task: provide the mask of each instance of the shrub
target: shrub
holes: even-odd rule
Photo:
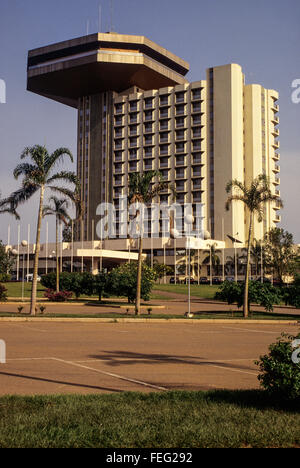
[[[92,273],[86,272],[82,273],[78,272],[62,272],[59,276],[59,283],[61,291],[66,291],[73,292],[78,300],[81,294],[92,295],[94,286],[94,278]],[[41,284],[47,288],[52,290],[56,289],[56,272],[52,272],[45,275],[43,275],[41,279]]]
[[[248,294],[249,300],[249,311],[250,309],[250,304],[256,303],[264,307],[266,311],[273,311],[273,304],[279,304],[282,298],[280,290],[276,288],[271,284],[267,283],[261,283],[258,281],[250,281]],[[243,305],[244,295],[244,284],[240,283],[225,281],[221,286],[219,291],[215,295],[215,299],[225,301],[229,304],[237,303],[238,309]]]
[[[48,288],[45,292],[43,296],[47,298],[51,301],[56,302],[64,302],[72,297],[72,292],[70,291],[61,291],[57,292],[54,290]]]
[[[300,308],[300,275],[296,275],[295,278],[294,283],[289,286],[282,289],[282,295],[286,305],[290,305],[297,308]]]
[[[11,279],[11,275],[7,273],[0,273],[0,282],[9,282]]]
[[[3,284],[0,284],[0,301],[3,302],[7,301],[7,290]]]
[[[255,362],[259,367],[261,373],[258,376],[261,386],[272,395],[279,398],[287,400],[300,400],[300,362],[293,362],[292,356],[294,352],[299,357],[299,351],[298,353],[294,346],[298,343],[294,340],[299,340],[300,336],[300,332],[297,336],[293,336],[283,333],[277,341],[269,346],[269,354],[260,357],[260,360]]]

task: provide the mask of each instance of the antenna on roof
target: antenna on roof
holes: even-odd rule
[[[113,24],[113,0],[110,0],[110,32],[113,32],[113,27],[114,29]]]
[[[99,2],[98,11],[98,32],[101,32],[102,27],[101,22],[101,5]]]

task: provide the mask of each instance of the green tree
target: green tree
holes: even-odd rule
[[[136,262],[130,262],[132,263],[127,263],[113,269],[108,275],[107,292],[112,295],[127,297],[129,303],[133,303],[136,299],[137,283],[136,279],[137,275],[138,266]],[[148,266],[143,261],[142,265],[141,286],[141,291],[140,293],[143,300],[149,300],[152,288],[157,277],[153,269]]]
[[[6,274],[8,276],[15,262],[15,258],[9,250],[7,251],[1,240],[0,243],[0,275],[3,275],[4,278]]]
[[[59,274],[60,270],[59,265],[59,228],[62,223],[66,226],[70,218],[67,210],[69,206],[68,200],[65,198],[60,199],[55,196],[51,196],[49,199],[50,204],[43,207],[43,216],[54,215],[56,220],[56,292],[59,293]]]
[[[210,263],[212,267],[212,271],[211,274],[213,273],[214,275],[217,266],[219,266],[221,262],[220,261],[219,254],[221,254],[221,250],[217,249],[216,250],[217,243],[212,243],[209,250],[204,250],[203,253],[204,255],[208,255],[203,259],[202,264],[205,265],[210,265]]]
[[[129,203],[131,204],[138,203],[137,216],[142,218],[143,214],[141,206],[150,202],[163,191],[167,189],[169,184],[163,178],[162,174],[158,171],[150,171],[143,173],[131,173],[129,176],[129,182],[128,186],[129,190]],[[136,316],[140,314],[141,287],[142,279],[142,265],[143,243],[143,219],[139,224],[140,229],[139,236],[138,267],[137,265],[136,289],[135,312]],[[153,178],[157,179],[156,183],[152,184]]]
[[[229,195],[226,202],[225,209],[229,210],[232,202],[238,201],[243,203],[248,211],[249,215],[249,226],[247,244],[247,254],[244,289],[244,302],[243,311],[244,317],[248,317],[248,297],[249,279],[250,259],[252,235],[254,215],[256,215],[259,222],[263,221],[263,209],[266,204],[270,202],[277,202],[282,207],[282,203],[281,199],[271,192],[269,179],[265,174],[261,174],[252,181],[249,187],[236,179],[229,181],[226,187],[226,191]]]
[[[73,172],[63,170],[59,172],[53,173],[55,166],[67,156],[73,163],[73,157],[69,149],[65,148],[59,148],[50,155],[44,146],[37,145],[25,148],[21,155],[21,159],[29,157],[31,162],[25,163],[21,163],[14,169],[14,176],[17,180],[21,176],[23,177],[21,188],[11,194],[9,200],[13,210],[30,199],[35,194],[39,193],[39,203],[37,221],[36,236],[32,286],[31,295],[30,314],[35,316],[36,310],[36,296],[38,267],[40,248],[40,237],[44,198],[46,189],[63,195],[74,201],[78,201],[79,185],[79,180]],[[58,182],[73,184],[73,190],[55,184]]]
[[[269,232],[265,234],[265,245],[266,265],[273,270],[273,271],[277,276],[281,284],[283,284],[283,277],[294,273],[297,266],[297,257],[299,254],[299,249],[295,249],[293,239],[293,235],[281,228],[272,228]]]

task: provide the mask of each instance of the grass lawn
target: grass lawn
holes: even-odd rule
[[[215,295],[219,288],[219,285],[201,285],[193,284],[190,286],[191,290],[191,295],[197,297],[209,299],[213,299]],[[188,291],[188,285],[182,284],[155,284],[154,291],[162,291],[187,295]]]
[[[6,287],[7,291],[7,296],[10,297],[22,297],[22,282],[7,282],[3,284]],[[32,284],[31,282],[24,282],[24,297],[30,297]],[[37,290],[37,297],[41,298],[44,297],[44,293],[45,287],[38,283]]]
[[[276,404],[261,390],[237,391],[218,390],[206,392],[188,392],[176,391],[161,393],[128,393],[92,395],[19,396],[5,396],[0,398],[0,448],[26,447],[53,448],[91,447],[108,448],[186,448],[209,447],[300,447],[300,421],[299,404],[290,405]]]

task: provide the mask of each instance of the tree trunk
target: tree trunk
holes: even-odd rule
[[[250,213],[250,218],[249,229],[248,240],[247,255],[247,259],[245,276],[244,297],[243,312],[244,318],[247,318],[249,313],[248,300],[249,280],[250,257],[251,249],[251,241],[252,231],[253,217],[253,213]]]
[[[135,311],[135,315],[140,315],[140,311],[141,293],[142,270],[142,243],[143,245],[142,238],[142,231],[141,234],[139,241],[138,265],[137,272],[137,285],[136,296]]]
[[[59,262],[58,247],[59,249],[58,242],[58,220],[56,216],[56,293],[60,292],[59,291]]]
[[[42,184],[40,191],[40,197],[38,217],[37,223],[36,240],[36,244],[34,260],[33,277],[32,281],[31,300],[30,311],[30,315],[36,315],[36,301],[37,285],[38,265],[39,261],[40,243],[40,237],[42,217],[42,213],[45,187]]]

